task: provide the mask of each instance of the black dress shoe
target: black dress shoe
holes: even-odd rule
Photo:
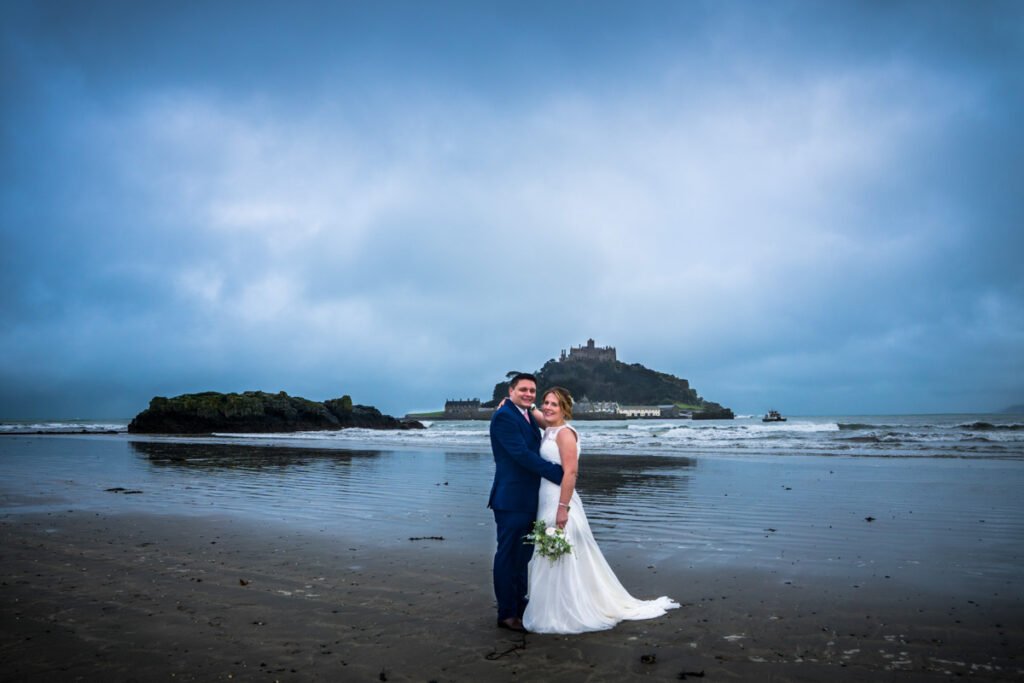
[[[525,633],[526,629],[523,625],[521,620],[517,618],[510,618],[502,620],[500,618],[497,622],[497,627],[517,632]]]

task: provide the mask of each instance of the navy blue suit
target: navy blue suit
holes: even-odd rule
[[[495,463],[495,475],[488,504],[494,513],[497,530],[497,549],[494,560],[493,574],[495,594],[498,602],[498,619],[521,618],[526,607],[528,583],[528,564],[533,552],[533,545],[523,543],[523,537],[530,532],[537,513],[539,484],[542,477],[560,485],[563,473],[560,466],[544,460],[539,454],[541,439],[539,429],[532,417],[527,421],[517,407],[509,400],[493,414],[490,424],[490,440]]]

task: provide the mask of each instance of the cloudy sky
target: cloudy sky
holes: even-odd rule
[[[280,390],[318,400],[346,394],[391,413],[440,407],[446,398],[485,397],[509,369],[533,369],[589,337],[618,349],[619,358],[687,378],[703,396],[748,413],[776,407],[794,415],[990,411],[1024,400],[1024,6],[1017,2],[239,2],[7,0],[0,10],[0,417],[114,417],[135,415],[153,396],[198,391]]]

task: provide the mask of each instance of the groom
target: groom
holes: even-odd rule
[[[544,460],[539,454],[541,438],[538,426],[529,411],[536,398],[536,379],[532,374],[519,373],[511,379],[508,401],[495,411],[490,423],[490,437],[495,466],[495,475],[488,504],[493,511],[497,529],[497,550],[494,557],[493,578],[498,607],[497,627],[524,632],[521,618],[526,608],[528,583],[528,565],[534,546],[524,543],[523,537],[531,531],[537,514],[539,485],[541,476],[560,485],[563,473],[559,465]]]

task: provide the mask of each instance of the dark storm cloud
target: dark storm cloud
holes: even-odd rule
[[[5,4],[0,49],[3,65],[0,256],[0,415],[132,414],[152,395],[203,389],[282,389],[320,399],[344,393],[395,412],[436,406],[448,395],[482,394],[510,367],[532,368],[589,336],[619,347],[621,357],[688,377],[704,395],[751,412],[782,404],[789,413],[996,409],[1024,394],[1024,284],[1016,262],[1022,250],[1021,89],[1023,12],[1013,3],[532,3],[22,3]]]

